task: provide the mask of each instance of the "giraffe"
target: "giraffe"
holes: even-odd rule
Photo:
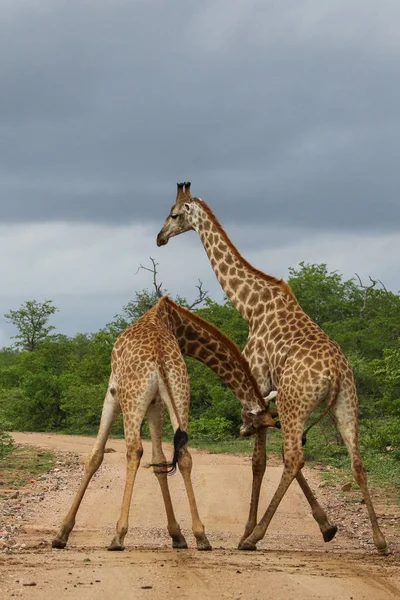
[[[192,459],[186,446],[189,403],[189,380],[182,354],[191,356],[213,369],[237,396],[242,406],[243,423],[241,434],[250,435],[257,428],[276,427],[277,423],[273,419],[274,411],[269,411],[246,361],[235,344],[214,326],[164,296],[151,309],[119,335],[113,347],[111,358],[111,373],[103,407],[99,431],[91,453],[87,460],[82,480],[71,506],[52,544],[55,548],[64,548],[75,523],[76,515],[90,480],[102,463],[106,443],[112,424],[122,410],[127,451],[126,479],[121,511],[114,537],[108,550],[123,550],[128,526],[129,511],[135,478],[143,452],[140,434],[142,419],[147,415],[152,442],[152,465],[160,486],[166,510],[168,531],[174,548],[187,548],[187,544],[175,517],[167,481],[167,472],[174,472],[177,463],[184,481],[192,517],[192,527],[198,550],[210,550],[211,546],[205,534],[204,526],[199,517],[191,479]],[[167,462],[163,452],[161,440],[164,404],[167,406],[174,432],[174,452],[172,462]]]
[[[320,525],[321,532],[327,526],[323,512],[303,476],[299,478],[304,462],[302,435],[305,423],[315,408],[324,403],[333,416],[350,455],[353,474],[363,494],[371,523],[374,543],[379,553],[387,555],[390,551],[379,526],[368,488],[365,468],[359,453],[358,442],[358,400],[352,371],[340,347],[325,334],[303,311],[287,283],[256,269],[245,260],[230,240],[206,202],[191,195],[190,183],[178,184],[177,198],[157,237],[158,246],[166,245],[169,238],[194,229],[199,236],[218,280],[228,297],[249,325],[249,335],[243,353],[263,394],[277,389],[276,403],[283,435],[284,467],[280,483],[266,511],[257,525],[257,510],[253,496],[257,496],[257,490],[253,487],[249,519],[238,548],[244,550],[255,550],[257,542],[262,539],[277,508],[293,479],[297,478],[312,508],[314,517]],[[332,525],[325,532],[330,540],[336,532]]]

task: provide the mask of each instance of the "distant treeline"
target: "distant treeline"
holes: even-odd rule
[[[110,371],[110,353],[117,335],[158,300],[156,289],[139,291],[115,319],[96,333],[83,333],[70,337],[56,333],[48,322],[56,309],[50,300],[44,303],[28,301],[18,309],[10,310],[5,317],[16,326],[15,346],[0,350],[0,429],[40,431],[60,431],[72,433],[95,433],[99,423],[102,404]],[[361,445],[377,453],[391,452],[393,460],[400,460],[400,295],[385,289],[379,280],[362,281],[357,277],[346,281],[338,272],[329,272],[325,264],[312,265],[301,263],[298,268],[290,270],[289,283],[302,307],[344,350],[354,370],[360,401]],[[237,435],[240,423],[240,405],[234,396],[214,374],[200,363],[187,359],[191,385],[190,434],[192,438],[219,439]],[[222,330],[242,348],[247,338],[247,325],[228,301],[220,305],[207,297],[196,313]],[[326,417],[316,431],[313,444],[322,452],[328,447],[340,449],[341,441],[330,419]],[[123,425],[120,419],[114,427],[114,433],[123,434]],[[178,298],[178,302],[188,306],[186,299]]]

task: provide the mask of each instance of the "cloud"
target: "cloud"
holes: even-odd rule
[[[157,248],[155,242],[157,228],[155,223],[145,225],[108,226],[99,224],[46,223],[25,225],[0,226],[0,255],[8,258],[0,263],[0,278],[2,285],[0,296],[0,345],[16,332],[1,316],[11,308],[15,309],[28,299],[52,300],[59,310],[51,319],[59,332],[69,335],[98,330],[111,320],[134,295],[135,291],[152,287],[152,276],[144,270],[137,270],[140,264],[150,266],[149,255],[159,263],[159,279],[172,297],[179,295],[193,300],[197,294],[195,287],[199,278],[215,300],[222,301],[223,295],[198,236],[193,232],[172,239],[166,247]],[[315,263],[326,262],[331,270],[337,269],[349,279],[357,272],[365,281],[370,275],[381,279],[389,289],[397,291],[400,287],[397,258],[400,252],[400,238],[395,235],[316,234],[312,229],[289,228],[279,231],[271,225],[248,226],[227,228],[228,233],[243,255],[257,267],[275,276],[287,278],[289,266],[296,266],[300,260]]]
[[[61,331],[95,330],[111,319],[136,289],[151,285],[145,272],[134,273],[152,255],[161,263],[161,277],[171,294],[192,295],[198,276],[217,299],[222,294],[195,234],[171,241],[166,249],[157,249],[153,241],[175,197],[175,181],[191,180],[193,192],[207,201],[245,256],[261,268],[279,276],[301,260],[324,262],[351,277],[354,271],[379,277],[394,291],[400,288],[397,264],[400,215],[399,191],[400,81],[398,76],[400,3],[393,0],[378,5],[375,1],[267,0],[206,0],[200,2],[144,0],[27,0],[23,3],[3,1],[0,25],[0,73],[2,84],[0,99],[0,236],[1,264],[0,314],[30,298],[52,298],[61,311],[54,317]],[[0,321],[0,328],[8,337],[11,327]]]
[[[236,0],[206,1],[198,5],[177,0],[168,3],[111,1],[68,2],[45,0],[6,4],[0,30],[0,69],[3,93],[0,102],[1,151],[0,194],[8,200],[0,205],[0,220],[12,222],[70,221],[108,223],[137,223],[163,217],[173,199],[176,180],[192,179],[196,192],[232,221],[257,222],[262,218],[277,225],[314,225],[317,230],[349,229],[398,230],[400,206],[395,200],[399,182],[398,174],[400,83],[397,75],[400,46],[395,25],[400,17],[399,4],[393,0],[378,9],[372,0],[330,3],[311,0],[284,3]]]

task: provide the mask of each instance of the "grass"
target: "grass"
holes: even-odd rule
[[[377,485],[384,487],[388,486],[398,491],[397,492],[398,501],[400,505],[400,461],[392,458],[390,454],[386,455],[371,452],[364,455],[363,458],[368,474],[369,480]]]
[[[350,481],[354,489],[358,489],[352,474],[349,456],[345,447],[334,443],[329,443],[319,434],[310,432],[304,450],[307,465],[312,466],[317,463],[323,465],[324,469],[320,471],[321,478],[327,485]],[[369,481],[373,486],[387,490],[388,494],[400,506],[400,461],[389,453],[386,454],[363,447],[361,451],[361,455],[366,467]],[[188,444],[192,447],[204,449],[212,453],[252,453],[255,438],[234,438],[217,440],[196,438],[191,437]],[[270,430],[267,440],[267,455],[274,454],[280,459],[282,443],[280,432]]]
[[[38,475],[51,469],[55,464],[55,457],[52,452],[43,450],[37,448],[26,446],[28,447],[17,447],[9,454],[0,460],[0,489],[18,488],[23,486],[31,479]]]
[[[192,436],[189,439],[189,447],[204,449],[214,454],[223,453],[245,453],[250,454],[253,452],[254,444],[254,437],[240,438],[232,438],[213,440],[209,438],[204,438]],[[267,437],[267,454],[276,453],[279,457],[281,454],[281,435],[274,432]]]

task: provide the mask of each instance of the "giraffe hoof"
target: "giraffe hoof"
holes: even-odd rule
[[[172,547],[175,549],[188,549],[188,546],[186,541],[184,537],[182,536],[181,538],[175,539],[172,540]]]
[[[337,526],[330,526],[326,531],[322,532],[323,538],[326,543],[331,541],[335,536],[337,532],[338,529]]]
[[[52,548],[63,549],[66,547],[67,542],[63,540],[56,538],[55,537],[52,541]]]
[[[197,550],[200,551],[210,551],[212,550],[212,546],[211,545],[207,539],[204,540],[198,541],[197,542]]]
[[[387,556],[391,554],[391,551],[387,544],[383,547],[381,548],[378,548],[378,552],[380,555]]]
[[[125,548],[126,547],[122,545],[113,541],[108,547],[107,550],[110,551],[123,551]]]
[[[256,543],[255,545],[254,543],[247,541],[246,541],[242,543],[241,542],[238,548],[241,551],[256,551],[257,549]]]

